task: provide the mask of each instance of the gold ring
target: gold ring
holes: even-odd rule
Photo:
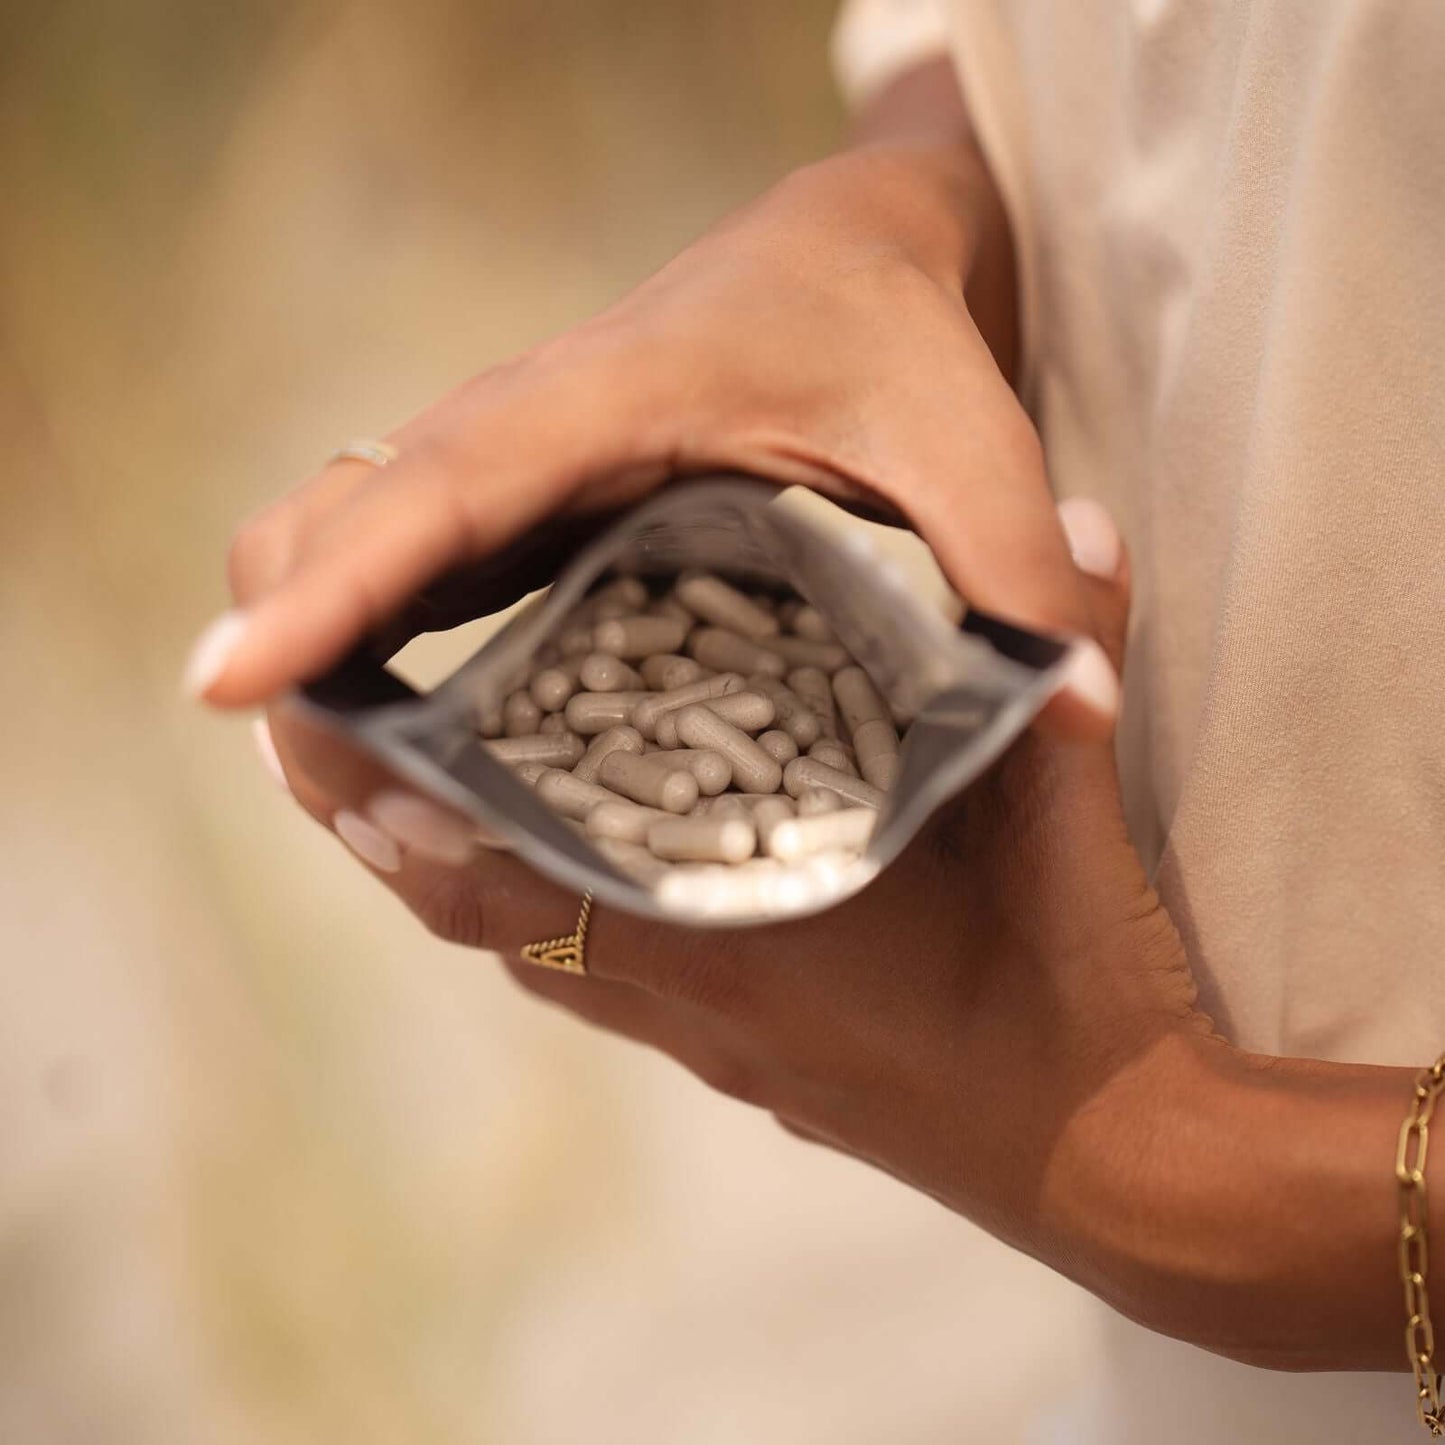
[[[345,460],[362,462],[380,468],[384,467],[398,459],[399,453],[397,448],[383,441],[366,438],[353,440],[333,453],[328,462],[332,463]]]
[[[589,891],[584,893],[575,932],[567,936],[524,945],[520,951],[526,960],[539,966],[577,975],[585,975],[587,971],[585,960],[585,942],[593,895]]]

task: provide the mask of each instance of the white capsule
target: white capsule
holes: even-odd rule
[[[480,710],[477,725],[478,732],[485,740],[503,737],[505,727],[501,703]]]
[[[569,732],[564,715],[559,712],[546,714],[541,720],[538,727],[538,732],[545,735],[563,734]]]
[[[782,768],[744,732],[701,704],[695,704],[667,716],[675,717],[679,740],[688,747],[715,751],[723,755],[731,767],[734,784],[742,791],[768,793],[777,791],[782,779]]]
[[[701,704],[727,722],[747,733],[762,732],[773,720],[773,705],[770,699],[756,693],[735,693],[723,697],[710,699]],[[657,741],[666,749],[679,747],[677,727],[678,712],[665,713],[657,719],[655,734]]]
[[[737,818],[748,820],[751,815],[750,810],[744,803],[741,795],[734,793],[725,793],[714,797],[700,799],[699,803],[691,810],[691,816],[697,816]]]
[[[643,615],[634,615],[600,623],[593,627],[593,641],[596,649],[624,659],[640,659],[656,653],[674,653],[681,647],[688,633],[688,625],[674,618]]]
[[[798,745],[788,733],[779,729],[771,729],[758,734],[757,741],[760,747],[781,764],[786,764],[798,756]]]
[[[643,753],[643,740],[636,730],[625,724],[607,729],[594,737],[583,756],[573,770],[573,775],[583,781],[591,783],[596,781],[603,761],[614,753],[621,752],[639,756]]]
[[[510,694],[503,705],[504,732],[508,739],[536,734],[541,720],[542,710],[527,692],[518,691]]]
[[[537,794],[551,809],[563,817],[574,820],[584,820],[590,810],[602,803],[620,801],[615,793],[605,787],[579,779],[571,773],[556,769],[542,773],[535,785]]]
[[[636,691],[646,690],[646,684],[640,674],[620,659],[606,653],[595,652],[588,655],[582,660],[579,671],[579,680],[584,689],[595,692],[605,692],[629,690]]]
[[[861,849],[866,846],[876,821],[877,813],[872,807],[855,807],[824,814],[781,821],[771,828],[764,840],[766,851],[780,861],[789,863],[836,849]]]
[[[786,766],[783,776],[783,785],[787,792],[796,798],[805,790],[815,787],[827,788],[851,803],[876,809],[882,806],[885,796],[882,790],[867,782],[830,767],[812,757],[801,757]]]
[[[658,758],[668,765],[685,768],[693,775],[702,794],[712,796],[722,793],[731,782],[731,769],[727,761],[721,754],[708,750],[677,749],[671,750],[659,749],[644,755]]]
[[[815,607],[809,604],[804,604],[798,608],[791,618],[790,630],[799,637],[818,642],[836,642],[836,637],[831,626],[821,612]]]
[[[624,800],[599,803],[586,814],[586,828],[589,836],[595,838],[608,838],[645,845],[648,827],[654,822],[674,816],[662,810]]]
[[[858,772],[851,749],[834,739],[821,738],[807,750],[807,755],[832,768],[852,776],[857,776]]]
[[[757,834],[751,822],[735,818],[719,817],[671,818],[653,823],[647,833],[647,846],[656,856],[672,861],[708,861],[739,863],[752,856],[756,848]]]
[[[782,822],[793,819],[796,815],[794,802],[784,794],[768,796],[758,801],[751,809],[751,818],[764,852],[770,852],[769,840],[775,828]]]
[[[512,765],[512,770],[517,778],[526,785],[530,787],[534,786],[542,773],[549,770],[549,765],[539,762],[523,762]]]
[[[484,744],[488,751],[499,760],[514,766],[521,764],[535,763],[554,768],[571,768],[581,757],[585,748],[581,738],[571,733],[552,735],[547,734],[490,740]]]
[[[866,780],[881,788],[889,788],[896,777],[898,766],[899,740],[888,705],[862,667],[854,665],[842,669],[833,676],[832,685],[839,708],[849,729],[860,772]]]
[[[706,667],[719,671],[733,671],[745,674],[757,672],[780,678],[787,667],[781,656],[770,648],[775,639],[765,646],[739,634],[716,627],[698,627],[689,636],[686,643],[690,654]]]
[[[632,711],[640,701],[652,695],[646,692],[625,691],[605,693],[578,693],[568,700],[565,711],[568,726],[579,735],[589,737],[613,727],[628,723]]]
[[[697,803],[699,796],[698,783],[689,771],[657,763],[653,757],[641,757],[616,752],[604,759],[599,772],[600,781],[607,787],[637,802],[678,814],[686,813]]]
[[[809,666],[792,669],[787,675],[787,684],[809,709],[817,720],[822,736],[837,738],[838,731],[835,705],[829,677],[823,670],[816,667]],[[800,747],[807,748],[810,744],[800,742]]]
[[[677,654],[665,653],[653,655],[640,661],[639,668],[646,688],[661,692],[667,692],[697,681],[706,675],[706,670],[694,659]]]
[[[597,851],[620,872],[645,888],[657,888],[673,870],[670,865],[658,859],[644,847],[628,841],[604,837],[597,837],[592,840]]]
[[[580,657],[575,655],[564,657],[554,665],[542,669],[535,673],[529,685],[530,695],[539,708],[550,713],[559,711],[577,690],[582,662]]]
[[[807,788],[799,794],[796,801],[797,813],[798,817],[810,817],[838,811],[845,805],[838,794],[823,788]]]
[[[723,697],[729,694],[740,692],[744,686],[742,676],[736,673],[720,673],[712,676],[696,680],[663,693],[649,695],[638,704],[631,715],[631,722],[645,738],[655,737],[658,719],[687,705]]]
[[[773,700],[777,726],[789,735],[800,750],[808,748],[821,734],[821,724],[810,706],[794,690],[777,679],[760,673],[755,673],[748,678],[749,687],[762,692]]]
[[[785,635],[780,636],[768,640],[768,647],[784,660],[786,666],[784,670],[807,666],[817,667],[830,674],[849,663],[850,657],[846,649],[836,642],[819,642],[804,638]]]
[[[775,617],[721,578],[703,571],[691,570],[680,575],[674,587],[674,595],[680,603],[698,618],[750,638],[763,639],[778,634],[779,624]]]

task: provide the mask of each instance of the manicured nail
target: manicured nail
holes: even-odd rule
[[[401,865],[401,854],[397,842],[359,814],[349,810],[340,810],[333,817],[333,825],[336,832],[358,857],[379,871],[389,873],[398,871]]]
[[[1088,707],[1106,718],[1112,719],[1117,715],[1120,697],[1119,677],[1101,647],[1091,639],[1080,639],[1074,643],[1072,656],[1066,671],[1063,686]]]
[[[417,853],[441,864],[458,865],[466,863],[473,854],[473,830],[469,824],[417,795],[399,790],[387,790],[373,797],[367,807],[368,816],[382,831]]]
[[[1097,577],[1111,580],[1117,573],[1122,555],[1122,544],[1119,532],[1108,512],[1099,502],[1087,497],[1075,497],[1059,502],[1057,510],[1075,562],[1080,570]]]
[[[276,749],[267,718],[263,714],[254,719],[251,724],[253,742],[264,766],[271,777],[281,788],[289,790],[289,786]]]
[[[248,618],[243,611],[231,610],[220,615],[202,633],[193,646],[185,667],[183,684],[185,692],[195,698],[202,698],[224,670],[246,630]]]

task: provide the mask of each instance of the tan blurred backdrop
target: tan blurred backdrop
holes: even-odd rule
[[[589,313],[644,275],[731,205],[836,142],[843,126],[825,68],[831,0],[345,0],[207,5],[170,0],[0,5],[0,652],[8,697],[0,722],[0,1434],[5,1445],[182,1442],[696,1442],[990,1442],[1028,1441],[1034,1406],[1089,1373],[1091,1318],[1073,1290],[888,1180],[786,1138],[768,1118],[708,1096],[690,1077],[518,998],[488,958],[436,944],[268,783],[240,722],[201,715],[178,699],[177,670],[191,635],[224,601],[220,563],[230,527],[350,435],[380,431],[466,374]]]

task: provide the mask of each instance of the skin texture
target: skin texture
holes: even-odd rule
[[[669,1054],[713,1087],[773,1113],[789,1131],[876,1165],[1072,1277],[1139,1321],[1241,1361],[1293,1369],[1401,1369],[1393,1149],[1412,1083],[1407,1072],[1245,1056],[1225,1043],[1198,1009],[1189,961],[1126,836],[1110,737],[1111,710],[1061,695],[1048,717],[863,894],[821,917],[765,929],[693,933],[594,910],[587,979],[551,974],[520,962],[520,946],[571,926],[578,900],[500,852],[456,858],[461,819],[440,816],[435,851],[419,829],[379,879],[439,937],[499,953],[523,988],[597,1026]],[[1037,437],[1008,385],[1016,350],[1008,228],[949,75],[927,66],[885,96],[865,124],[864,148],[802,171],[732,218],[604,316],[463,386],[392,436],[402,459],[381,473],[353,463],[331,466],[241,530],[229,567],[246,621],[234,650],[201,690],[217,705],[264,703],[291,792],[324,827],[399,787],[380,767],[299,720],[280,694],[378,627],[385,645],[511,599],[603,516],[678,474],[725,465],[815,487],[852,505],[904,518],[924,535],[965,597],[1005,616],[1094,638],[1118,668],[1128,609],[1128,559],[1107,578],[1078,572],[1050,497]],[[502,550],[508,567],[423,591],[448,567]],[[1445,1238],[1437,1190],[1432,1227]]]

